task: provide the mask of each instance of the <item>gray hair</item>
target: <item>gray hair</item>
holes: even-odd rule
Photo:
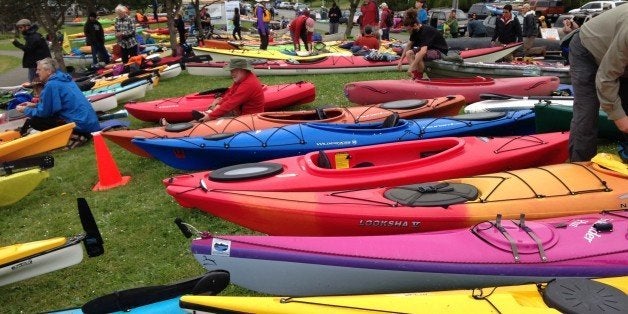
[[[524,3],[526,4],[523,4],[522,8],[528,9],[529,11],[530,7],[530,4],[528,3]]]
[[[128,12],[128,8],[125,6],[121,4],[118,4],[115,8],[114,10],[116,14],[122,13],[126,13]]]
[[[54,72],[58,69],[58,65],[57,61],[51,58],[47,58],[37,61],[37,65],[43,67],[43,68],[52,71],[50,72]]]

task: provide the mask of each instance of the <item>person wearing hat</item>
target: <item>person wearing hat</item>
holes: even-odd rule
[[[232,58],[224,69],[230,72],[234,82],[228,89],[223,96],[215,99],[210,106],[208,110],[203,112],[197,111],[192,112],[195,119],[202,122],[212,120],[227,115],[236,116],[246,114],[251,114],[264,112],[264,102],[265,102],[262,84],[257,77],[252,71],[252,66],[246,59],[240,58]]]
[[[23,36],[25,41],[26,42],[22,44],[17,38],[13,40],[12,44],[23,51],[22,66],[28,69],[28,79],[30,83],[37,78],[36,70],[38,61],[51,56],[49,48],[47,43],[43,36],[38,31],[38,25],[32,25],[30,20],[26,19],[21,19],[16,23],[16,27]]]
[[[87,21],[84,26],[84,32],[86,41],[86,45],[91,46],[91,52],[94,66],[98,64],[99,59],[106,64],[110,62],[110,58],[108,53],[105,47],[105,42],[104,31],[102,26],[98,19],[96,12],[90,12]]]
[[[428,16],[426,8],[426,3],[425,5],[426,0],[416,0],[415,5],[415,7],[417,11],[417,22],[418,22],[423,25],[427,25],[428,23]]]
[[[405,45],[398,63],[398,69],[401,70],[405,58],[407,58],[409,63],[408,74],[415,80],[423,79],[423,72],[425,68],[425,61],[437,60],[448,53],[448,46],[446,40],[440,32],[431,26],[420,24],[417,18],[418,12],[413,9],[405,10],[405,15],[403,21],[403,25],[410,34],[409,42]]]

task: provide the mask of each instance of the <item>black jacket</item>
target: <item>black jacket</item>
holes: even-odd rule
[[[84,26],[84,32],[86,41],[86,45],[90,46],[94,43],[101,43],[103,46],[105,42],[104,31],[101,24],[97,20],[91,21],[93,20],[88,19]]]
[[[13,45],[18,48],[24,51],[22,62],[22,66],[25,68],[36,68],[37,65],[36,62],[43,59],[51,56],[49,48],[47,42],[42,35],[37,32],[38,28],[36,24],[27,29],[28,30],[22,32],[25,40],[24,44],[20,43],[17,39],[13,41]]]
[[[524,17],[522,31],[522,36],[525,37],[537,37],[538,35],[538,24],[536,16],[534,13],[528,13],[524,15]]]
[[[515,17],[513,17],[512,20],[505,24],[501,18],[497,18],[495,32],[492,38],[492,41],[498,40],[502,44],[507,44],[515,42],[522,42],[522,33],[521,26],[519,20]]]
[[[329,15],[329,23],[339,23],[339,20],[342,15],[340,8],[337,6],[335,7],[330,8],[328,15]]]

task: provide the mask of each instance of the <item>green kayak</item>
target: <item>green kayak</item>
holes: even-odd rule
[[[573,116],[573,107],[569,106],[538,104],[534,107],[535,113],[536,133],[543,133],[563,131],[568,131],[570,128],[571,120]],[[617,139],[622,135],[612,120],[609,120],[607,114],[602,110],[600,109],[598,119],[598,136],[601,138],[605,138],[613,140]]]

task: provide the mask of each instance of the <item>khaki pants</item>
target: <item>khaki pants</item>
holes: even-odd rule
[[[535,37],[523,37],[523,42],[524,56],[543,55],[545,55],[546,49],[543,45],[543,47],[533,47],[534,45]]]

